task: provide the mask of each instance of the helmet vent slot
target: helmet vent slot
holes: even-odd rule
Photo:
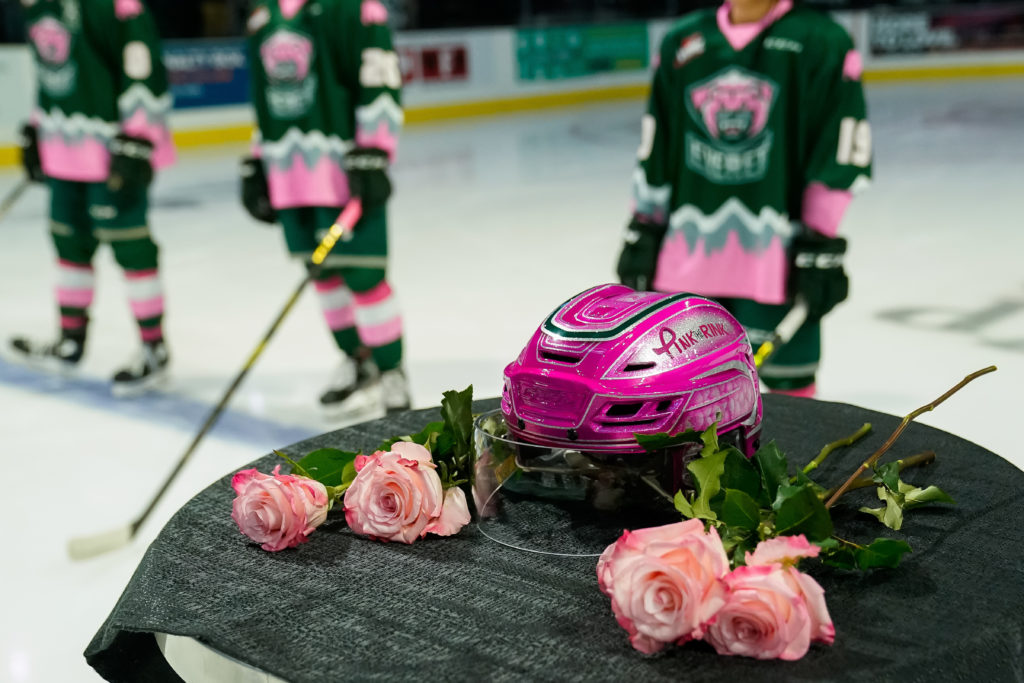
[[[641,402],[635,402],[633,403],[629,403],[615,404],[610,406],[605,413],[607,417],[630,417],[634,416],[639,412],[643,405]]]
[[[668,411],[672,404],[672,400],[663,400],[658,403],[656,407],[656,411],[661,412]]]
[[[656,423],[659,420],[655,419],[641,419],[625,422],[617,422],[613,425],[618,428],[629,427],[636,427],[648,425]]]
[[[652,368],[656,366],[656,362],[650,361],[649,362],[633,363],[629,364],[624,367],[623,372],[637,372],[647,370]]]
[[[540,356],[546,360],[574,365],[580,362],[582,358],[578,356],[573,356],[565,354],[548,351],[541,351]]]

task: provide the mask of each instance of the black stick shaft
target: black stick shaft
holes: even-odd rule
[[[217,405],[211,410],[201,428],[140,517],[133,522],[131,528],[133,536],[151,514],[186,464],[202,440],[215,424],[227,406],[237,389],[251,370],[269,342],[299,299],[309,279],[308,275],[298,285],[287,302],[251,354],[243,367],[234,379]]]
[[[0,205],[0,220],[2,220],[13,207],[32,182],[26,177],[21,180],[4,198]]]
[[[234,393],[251,370],[282,323],[298,301],[307,283],[312,279],[308,274],[298,285],[285,305],[255,348],[218,403],[209,414],[201,428],[141,515],[130,524],[130,536],[134,537],[138,530],[148,518],[184,467],[204,437],[215,424],[227,406]],[[351,232],[361,215],[361,203],[357,200],[352,200],[323,239],[312,257],[310,263],[314,271],[318,270],[337,242],[347,232]]]

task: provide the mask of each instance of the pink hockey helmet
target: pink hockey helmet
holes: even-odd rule
[[[559,306],[541,325],[517,359],[505,368],[501,410],[512,436],[526,442],[556,448],[609,453],[642,453],[634,434],[680,433],[690,429],[703,431],[717,421],[719,436],[750,456],[758,449],[762,415],[762,402],[751,347],[741,324],[718,303],[692,295],[637,292],[625,286],[608,284],[591,288]]]

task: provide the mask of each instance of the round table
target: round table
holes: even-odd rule
[[[295,683],[346,680],[540,680],[839,681],[1024,680],[1024,473],[996,455],[958,437],[927,426],[912,423],[885,460],[936,450],[938,460],[926,469],[906,472],[907,482],[940,485],[958,504],[913,510],[897,535],[855,508],[878,505],[872,489],[850,493],[833,513],[845,538],[860,539],[899,535],[914,548],[899,568],[859,574],[813,565],[809,570],[823,586],[838,635],[832,647],[816,645],[797,663],[717,656],[705,643],[692,643],[649,658],[633,651],[597,586],[594,558],[548,556],[521,552],[490,541],[472,524],[453,538],[432,537],[411,545],[376,542],[353,536],[337,512],[300,548],[267,554],[242,536],[230,517],[233,496],[229,474],[203,491],[176,513],[149,548],[120,599],[85,651],[87,662],[109,681],[181,681],[161,652],[180,635],[247,667]],[[826,444],[871,421],[875,431],[855,446],[831,455],[816,479],[829,486],[843,481],[897,426],[899,418],[848,405],[771,395],[765,397],[765,437],[774,439],[795,464],[807,462]],[[435,409],[405,413],[319,436],[282,450],[296,458],[323,446],[369,451],[386,437],[414,432],[439,415]],[[270,454],[246,466],[269,472],[280,460]],[[492,399],[473,406],[481,412],[497,405]]]

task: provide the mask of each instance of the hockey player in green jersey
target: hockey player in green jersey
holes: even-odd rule
[[[41,343],[22,338],[11,340],[14,351],[25,357],[64,369],[77,367],[83,356],[94,288],[93,257],[100,243],[108,243],[125,274],[128,297],[142,337],[142,353],[136,361],[113,376],[113,391],[124,396],[149,388],[164,377],[169,359],[162,332],[164,302],[158,269],[158,250],[149,231],[147,194],[154,170],[174,162],[174,150],[166,120],[171,103],[155,23],[141,0],[22,0],[29,40],[35,59],[40,94],[31,122],[22,127],[23,164],[30,179],[48,184],[51,193],[50,230],[58,258],[57,301],[60,311],[60,336],[55,342]]]
[[[808,320],[760,371],[768,389],[813,396],[820,351],[820,318],[847,296],[848,284],[842,264],[847,242],[837,235],[840,221],[854,191],[867,184],[871,169],[871,139],[861,81],[861,61],[847,33],[826,15],[787,0],[730,0],[715,10],[696,11],[679,21],[668,33],[660,49],[633,179],[633,214],[618,264],[619,279],[634,288],[690,292],[718,299],[743,323],[755,348],[771,334],[799,296],[807,301]]]
[[[255,219],[281,223],[289,253],[308,261],[320,238],[352,196],[362,199],[363,213],[351,240],[339,243],[313,278],[326,321],[342,354],[342,364],[319,400],[329,417],[407,408],[410,401],[402,363],[402,321],[397,303],[386,277],[387,253],[386,201],[392,191],[387,169],[395,154],[403,113],[400,106],[401,73],[387,24],[387,11],[379,0],[258,0],[248,20],[248,42],[258,134],[253,156],[242,161],[242,202]]]

